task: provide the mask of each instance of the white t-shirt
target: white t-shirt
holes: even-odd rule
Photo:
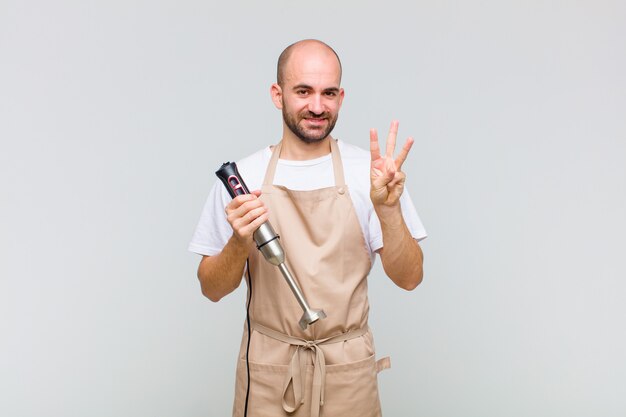
[[[338,145],[343,163],[345,180],[371,257],[374,261],[374,252],[383,246],[381,227],[369,196],[370,186],[370,153],[351,144],[338,140]],[[232,199],[221,182],[217,179],[207,199],[197,227],[188,248],[191,252],[211,256],[219,254],[232,235],[232,229],[226,218],[225,207]],[[293,190],[311,190],[328,187],[335,185],[331,154],[311,160],[299,161],[279,159],[275,172],[274,185],[281,185]],[[261,187],[272,152],[269,146],[237,162],[237,166],[240,174],[250,191],[257,190]],[[406,187],[400,200],[404,220],[412,236],[419,241],[427,236],[424,228],[408,193]]]

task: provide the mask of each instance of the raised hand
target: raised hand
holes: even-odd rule
[[[386,207],[392,207],[399,204],[399,199],[403,191],[406,176],[401,170],[402,165],[406,158],[414,142],[412,137],[408,137],[398,156],[394,160],[393,156],[395,148],[399,122],[395,119],[391,124],[390,130],[386,142],[386,152],[381,156],[377,130],[371,128],[370,133],[371,168],[370,175],[371,184],[370,197],[375,208]]]

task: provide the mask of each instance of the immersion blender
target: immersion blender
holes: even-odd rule
[[[269,221],[265,221],[253,234],[253,238],[258,248],[268,262],[278,267],[298,302],[303,310],[303,314],[299,322],[301,329],[306,330],[307,326],[316,322],[317,320],[326,318],[324,311],[320,309],[312,309],[307,302],[302,292],[285,263],[285,254],[279,240],[280,238],[273,229]],[[222,181],[231,197],[234,198],[239,195],[250,194],[248,189],[240,175],[234,162],[225,162],[216,173],[217,177]]]

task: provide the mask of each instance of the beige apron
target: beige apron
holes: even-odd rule
[[[311,191],[294,191],[272,183],[282,144],[275,146],[263,183],[261,198],[269,209],[271,224],[279,236],[286,255],[286,263],[298,282],[310,306],[324,310],[328,317],[302,331],[298,325],[302,310],[277,267],[267,262],[255,247],[249,254],[252,295],[250,306],[252,329],[249,354],[250,388],[248,411],[249,417],[324,417],[347,416],[374,417],[381,415],[377,383],[377,372],[390,366],[389,357],[375,361],[373,338],[368,326],[367,276],[371,268],[371,259],[344,178],[341,159],[336,141],[330,139],[335,182],[335,186]],[[247,384],[246,356],[247,330],[244,326],[237,371],[233,417],[243,417]]]

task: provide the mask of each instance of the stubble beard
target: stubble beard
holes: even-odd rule
[[[338,115],[333,116],[326,112],[319,115],[309,112],[303,112],[299,114],[291,114],[286,111],[285,107],[283,107],[282,112],[284,122],[293,134],[305,143],[309,144],[318,142],[324,139],[331,133],[335,126],[338,116]],[[299,124],[300,121],[307,118],[323,118],[329,121],[325,129],[304,130]]]

